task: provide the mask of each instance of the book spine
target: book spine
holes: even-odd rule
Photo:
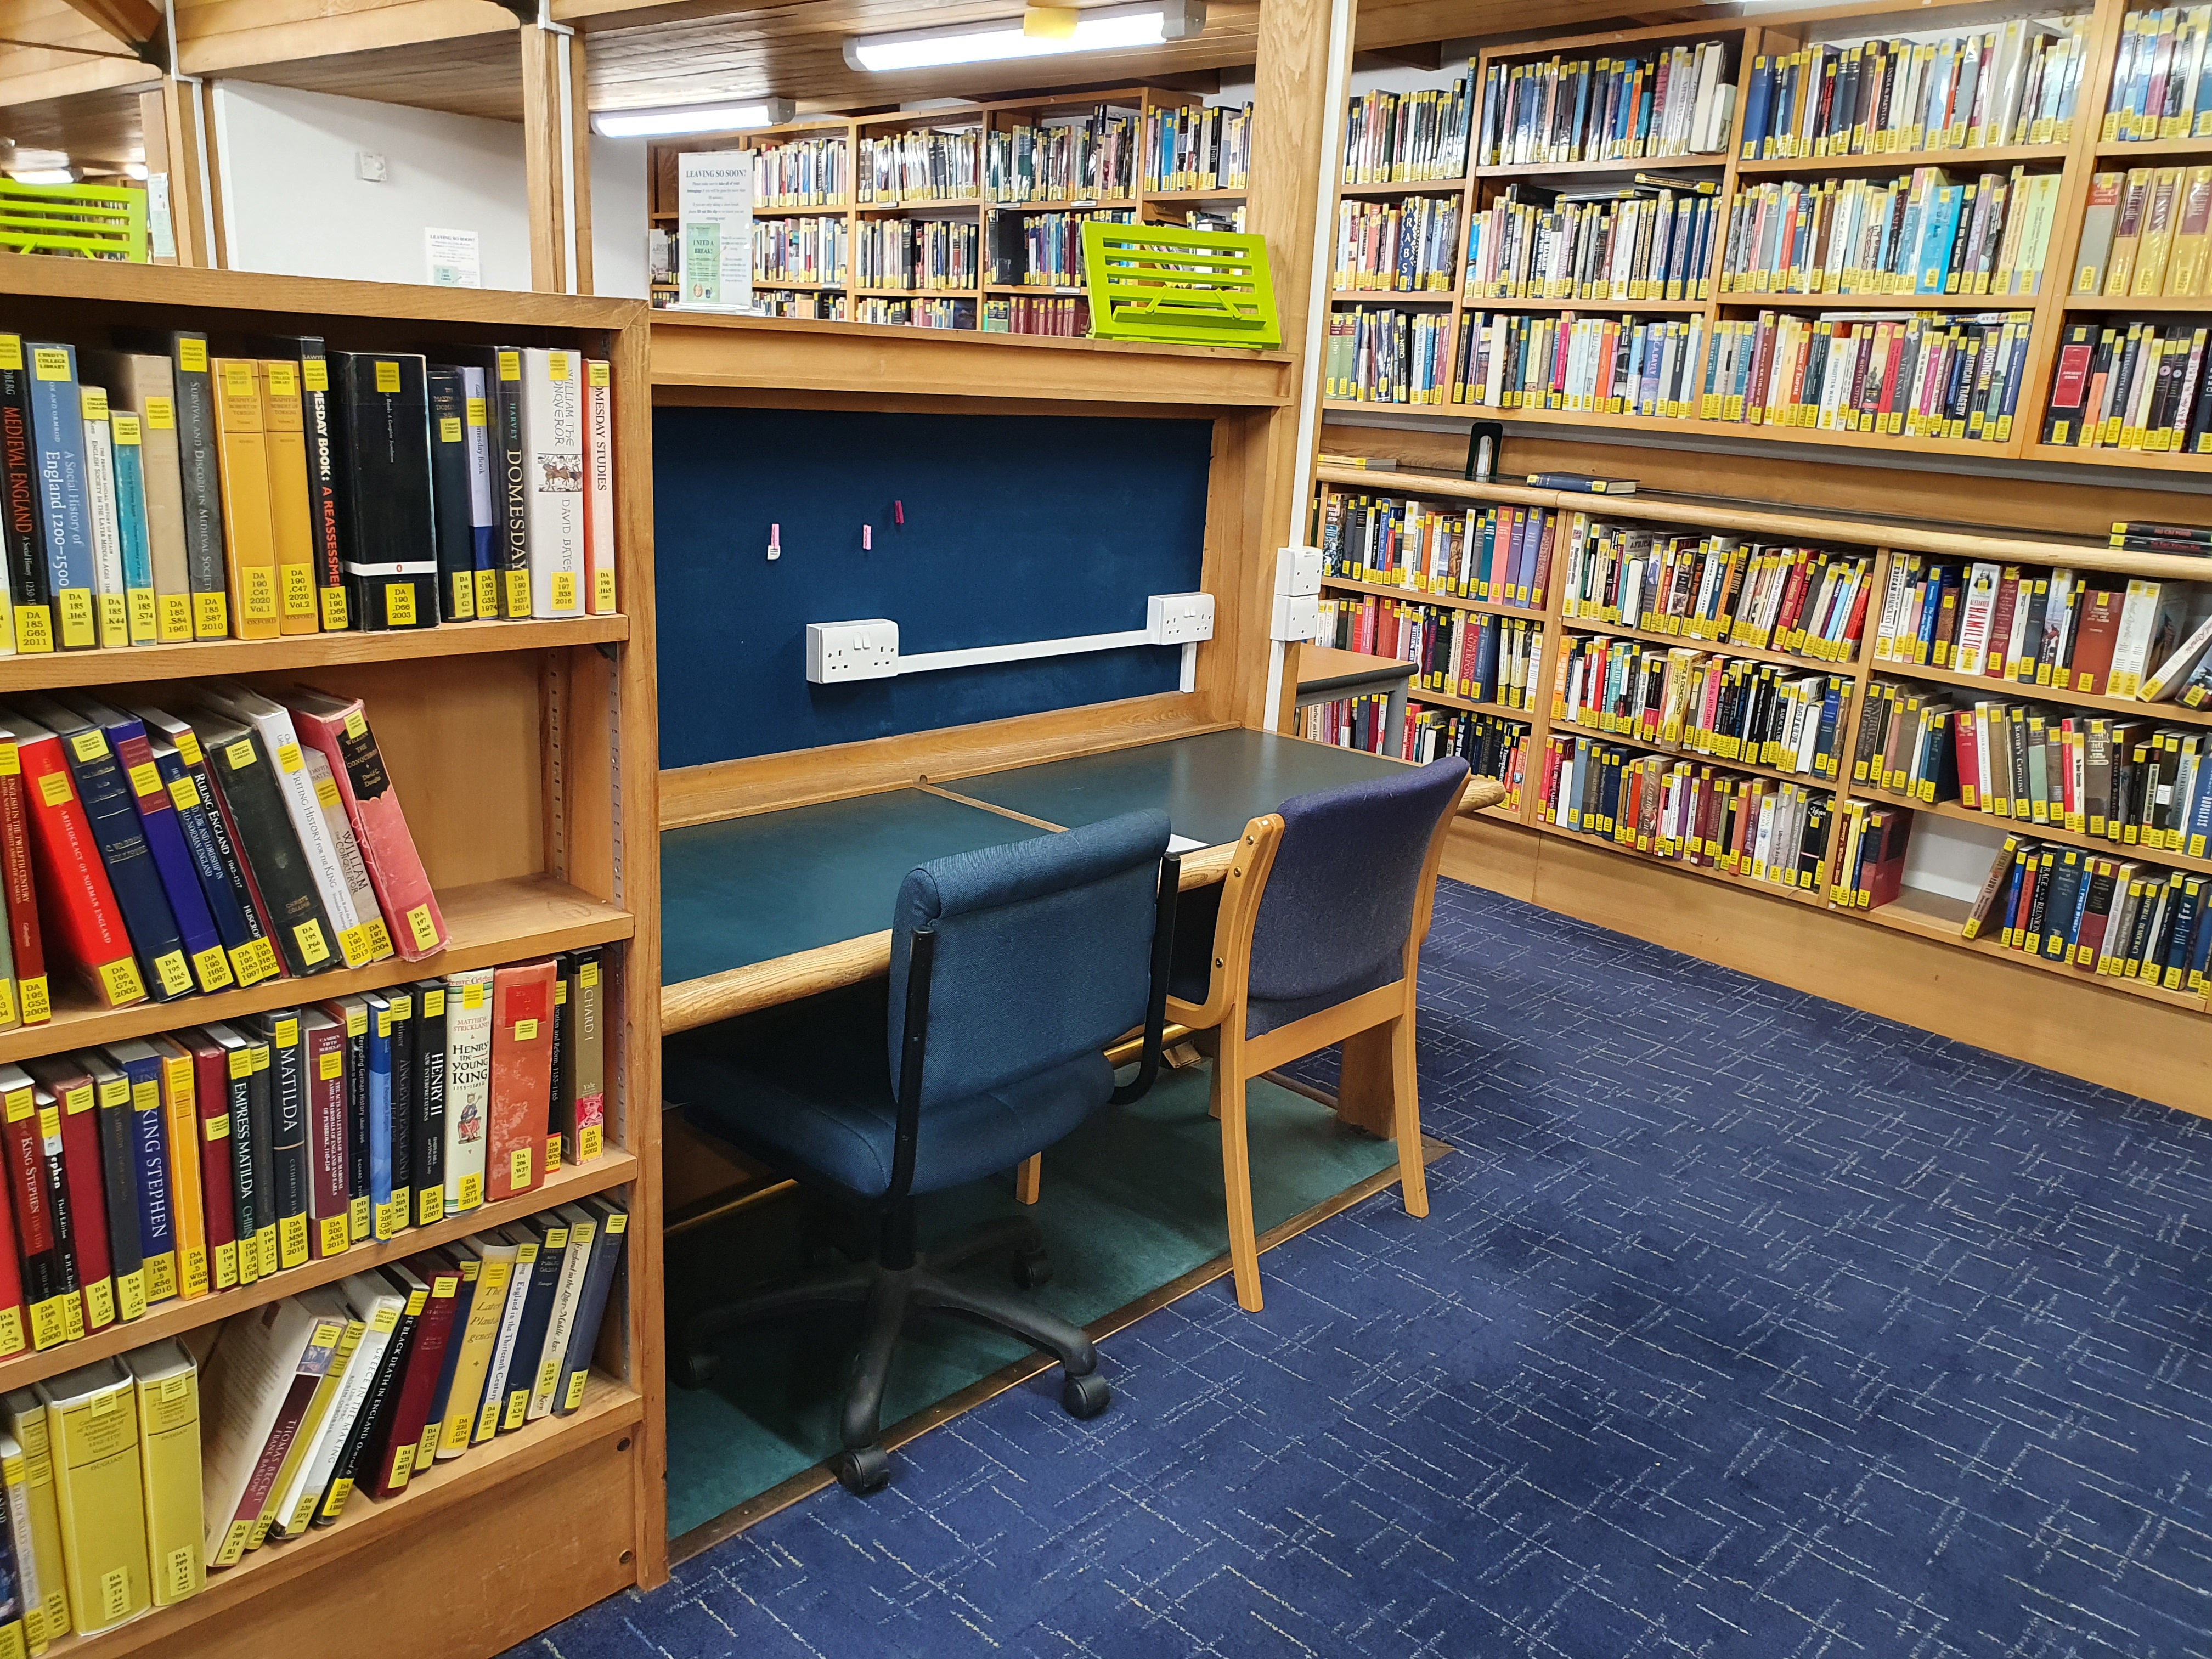
[[[416,1007],[416,1025],[415,1102],[411,1118],[415,1139],[412,1171],[418,1224],[428,1226],[443,1218],[446,1191],[444,1169],[448,1078],[447,993],[442,981],[432,981],[413,988]]]
[[[587,1383],[592,1358],[613,1279],[619,1267],[626,1239],[627,1212],[607,1206],[603,1211],[588,1272],[573,1322],[562,1379],[558,1384],[552,1411],[557,1415],[572,1414],[581,1404]]]
[[[174,1040],[158,1036],[150,1044],[155,1049],[167,1146],[172,1217],[173,1221],[179,1295],[190,1300],[209,1293],[210,1272],[200,1159],[196,1154],[200,1118],[197,1109],[195,1067],[191,1054]]]
[[[42,918],[58,922],[62,951],[86,985],[107,1007],[118,1007],[145,1000],[146,994],[108,876],[57,737],[45,737],[18,745]]]
[[[48,586],[56,605],[56,635],[63,649],[90,648],[98,643],[93,592],[91,507],[83,425],[74,350],[67,345],[29,344],[32,370],[30,393],[34,465],[40,488],[40,517],[44,531]]]
[[[393,783],[386,769],[373,730],[358,702],[333,716],[301,710],[295,717],[300,738],[317,749],[328,763],[366,863],[378,904],[389,920],[393,946],[406,961],[420,960],[446,948],[449,935]]]
[[[447,981],[447,1090],[444,1166],[447,1209],[459,1212],[477,1209],[484,1200],[492,1041],[492,970],[477,969],[449,975]]]
[[[117,905],[154,1000],[163,1002],[187,994],[193,988],[192,975],[173,914],[151,855],[129,787],[103,732],[88,726],[62,737],[90,835],[105,865]]]
[[[114,1283],[118,1318],[129,1322],[143,1316],[149,1299],[138,1211],[137,1155],[128,1079],[106,1076],[94,1084],[94,1106],[100,1145],[105,1206],[107,1218],[110,1264]]]
[[[178,931],[192,975],[202,992],[215,992],[234,982],[228,957],[217,933],[192,850],[187,846],[184,823],[155,761],[149,739],[135,721],[130,723],[131,734],[115,738],[115,758],[128,785],[143,837]]]
[[[344,631],[354,626],[343,569],[343,523],[348,508],[338,459],[343,452],[340,406],[331,390],[328,361],[322,339],[308,336],[298,341],[302,419],[305,431],[313,574],[318,617],[322,631]]]
[[[594,615],[613,614],[617,611],[616,513],[616,472],[611,365],[605,361],[586,360],[587,509],[585,518],[589,611]]]
[[[307,1120],[310,1238],[314,1255],[324,1258],[339,1255],[349,1247],[348,1158],[347,1081],[344,1073],[346,1040],[343,1026],[325,1021],[308,1027],[304,1054],[308,1098]]]
[[[52,653],[56,644],[42,513],[42,491],[38,469],[30,401],[30,369],[21,337],[0,333],[0,553],[4,555],[6,584],[11,605],[15,649],[23,653]]]

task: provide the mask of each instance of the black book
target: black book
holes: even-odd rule
[[[416,1136],[414,1165],[419,1224],[429,1225],[443,1215],[445,1127],[447,1082],[447,992],[443,980],[426,980],[410,988],[415,1000],[415,1104],[412,1116]]]
[[[66,1316],[74,1337],[83,1327],[82,1278],[78,1264],[76,1224],[70,1195],[59,1127],[58,1103],[51,1091],[41,1084],[33,1089],[33,1100],[38,1111],[42,1173],[60,1274],[62,1294],[70,1298],[70,1310]]]
[[[2203,377],[2186,432],[2186,447],[2192,453],[2212,453],[2212,373]]]
[[[5,577],[15,615],[15,645],[19,653],[44,653],[54,650],[51,584],[40,512],[35,446],[33,441],[29,398],[31,372],[20,337],[0,334],[0,538],[4,538]]]
[[[553,1398],[553,1413],[558,1416],[573,1413],[581,1402],[599,1329],[615,1275],[620,1266],[626,1241],[628,1212],[605,1198],[586,1199],[584,1206],[599,1220],[573,1322],[562,1371]]]
[[[308,1212],[310,1181],[307,1139],[307,1086],[306,1054],[298,1008],[286,1008],[257,1014],[248,1024],[254,1035],[267,1043],[270,1059],[267,1078],[270,1128],[270,1160],[272,1205],[277,1231],[279,1267],[287,1269],[305,1264],[309,1255]]]
[[[548,1139],[556,1146],[574,1146],[559,1133],[563,1123],[562,1103],[568,1098],[569,1072],[574,1063],[571,1013],[576,995],[576,962],[569,953],[562,953],[555,958],[551,1042],[550,1062],[549,1124],[554,1132]],[[546,1167],[553,1167],[554,1157],[549,1156]]]
[[[270,338],[258,348],[266,356],[299,363],[307,464],[309,514],[319,625],[324,632],[343,631],[358,624],[351,611],[343,567],[345,522],[351,508],[345,497],[345,477],[339,461],[344,447],[341,407],[332,388],[328,356],[323,337],[281,336]]]
[[[211,1024],[204,1028],[207,1039],[224,1049],[226,1064],[225,1098],[231,1159],[233,1214],[240,1285],[253,1283],[262,1273],[260,1233],[264,1226],[274,1227],[269,1214],[266,1189],[258,1177],[264,1162],[252,1107],[252,1087],[257,1045],[229,1025]]]
[[[2025,927],[2025,948],[2032,952],[2039,947],[2043,935],[2055,872],[2056,859],[2052,853],[2047,850],[2039,854],[2036,875],[2036,884]]]
[[[338,964],[328,918],[268,757],[256,735],[243,724],[210,709],[200,712],[193,722],[204,753],[212,796],[257,895],[285,966],[295,976],[319,973]]]
[[[19,705],[33,719],[58,734],[152,1000],[167,1001],[191,993],[194,982],[175,917],[145,836],[131,787],[100,726],[45,695],[27,695]]]
[[[182,491],[188,579],[192,591],[194,634],[197,639],[225,638],[229,633],[225,542],[215,417],[215,391],[206,335],[198,332],[117,330],[114,343],[122,349],[156,352],[172,358],[176,428]]]
[[[270,939],[270,924],[250,881],[228,821],[219,805],[210,779],[206,757],[192,726],[161,709],[140,704],[131,710],[146,724],[150,741],[157,732],[174,747],[197,805],[191,814],[207,832],[208,845],[221,871],[221,882],[210,882],[203,872],[203,886],[241,989],[281,971],[276,947]],[[225,889],[239,912],[234,920],[242,929],[242,940],[234,947],[226,929],[234,919],[220,897]],[[156,748],[157,763],[166,781],[169,775]]]
[[[2085,867],[2084,855],[2077,849],[2069,848],[2060,856],[2049,880],[2050,894],[2045,913],[2046,924],[2039,935],[2032,938],[2030,950],[2051,960],[2064,960],[2069,955],[2075,921],[2081,897]]]
[[[427,1285],[401,1263],[393,1263],[376,1270],[405,1301],[365,1396],[343,1440],[329,1482],[311,1520],[312,1527],[327,1527],[340,1517],[371,1448],[388,1437],[390,1418],[397,1407],[400,1385],[408,1368],[416,1326],[428,1299]]]
[[[350,611],[359,627],[374,631],[430,627],[438,620],[436,536],[433,506],[426,364],[421,355],[336,352],[329,359],[343,447],[338,460],[349,508],[339,526]]]
[[[436,538],[440,614],[446,622],[472,620],[476,616],[474,530],[471,514],[466,396],[460,368],[432,367],[428,372],[432,487]]]
[[[539,1240],[538,1256],[525,1303],[506,1383],[506,1396],[499,1418],[499,1433],[509,1432],[524,1425],[528,1401],[545,1363],[559,1359],[544,1352],[569,1238],[569,1228],[557,1212],[547,1212],[520,1224]]]
[[[415,1119],[416,1032],[413,997],[406,987],[396,987],[384,993],[388,1009],[391,1173],[392,1198],[398,1227],[410,1225],[416,1212],[415,1152],[419,1141]]]
[[[2193,879],[2185,881],[2177,896],[2168,942],[2161,958],[2163,969],[2160,981],[2168,990],[2184,989],[2193,944],[2198,929],[2203,905],[2203,882]]]
[[[281,1201],[276,1187],[275,1061],[269,1042],[249,1026],[238,1031],[247,1056],[245,1101],[249,1124],[253,1183],[256,1194],[254,1237],[262,1277],[276,1272],[281,1258],[278,1214]]]

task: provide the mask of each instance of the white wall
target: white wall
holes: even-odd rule
[[[476,231],[480,238],[483,286],[523,290],[530,286],[523,133],[519,125],[226,80],[216,84],[215,101],[228,258],[232,268],[261,272],[419,283],[428,281],[425,228]],[[600,294],[645,295],[645,144],[594,137],[592,143],[595,287]],[[379,184],[361,179],[356,158],[364,150],[384,157],[386,177]]]

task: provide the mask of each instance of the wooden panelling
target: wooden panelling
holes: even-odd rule
[[[160,70],[143,62],[94,21],[63,0],[0,0],[0,106],[9,106],[0,123],[0,135],[25,148],[60,148],[90,157],[121,161],[137,143],[136,112],[114,89],[143,86],[159,79]],[[45,43],[76,50],[42,50]]]

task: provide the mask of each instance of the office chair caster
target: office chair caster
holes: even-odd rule
[[[890,1473],[887,1452],[878,1443],[858,1449],[848,1449],[834,1455],[830,1464],[841,1486],[855,1496],[867,1496],[886,1486]]]
[[[695,1390],[710,1387],[719,1372],[720,1356],[711,1352],[701,1351],[683,1355],[675,1367],[675,1380],[679,1387]]]
[[[1080,1420],[1094,1419],[1106,1410],[1111,1401],[1111,1389],[1103,1377],[1094,1371],[1079,1376],[1069,1376],[1064,1379],[1060,1399],[1063,1408],[1069,1415]]]
[[[1017,1287],[1024,1291],[1038,1290],[1051,1282],[1053,1276],[1051,1261],[1048,1253],[1040,1250],[1015,1256],[1011,1265],[1012,1278]]]

